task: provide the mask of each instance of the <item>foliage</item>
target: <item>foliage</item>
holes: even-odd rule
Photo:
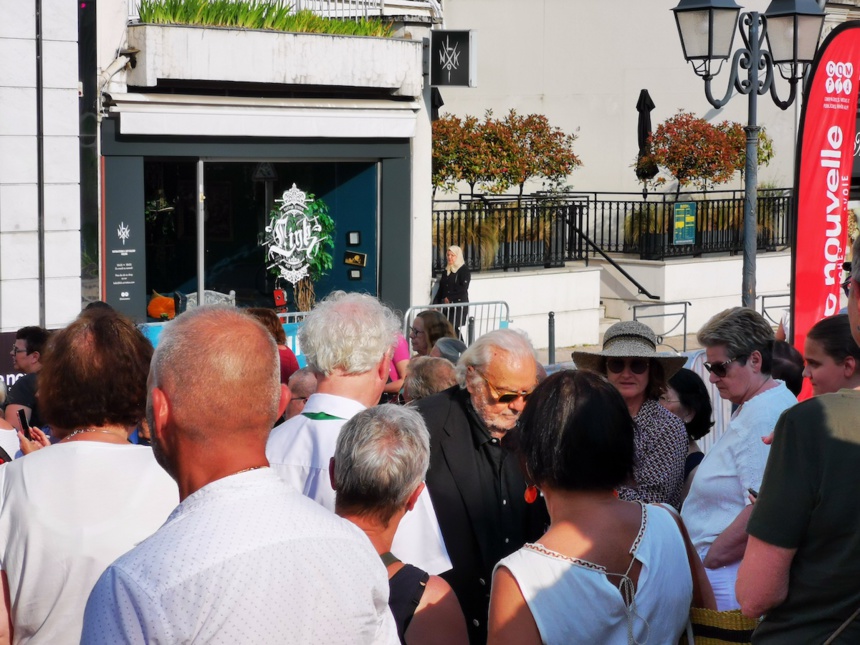
[[[283,0],[141,0],[139,10],[140,22],[150,24],[171,24],[268,30],[288,32],[387,37],[393,34],[393,24],[378,19],[340,20],[325,18],[307,10],[295,12],[293,6]]]
[[[551,126],[546,116],[537,114],[519,115],[512,109],[502,120],[492,119],[492,111],[487,111],[485,119],[485,137],[489,144],[491,155],[490,173],[493,183],[487,187],[490,193],[503,193],[513,186],[519,186],[519,194],[522,195],[525,182],[532,177],[543,177],[556,187],[582,162],[573,152],[574,135],[567,135],[559,128]]]
[[[705,191],[709,184],[722,183],[729,180],[735,171],[729,138],[725,132],[690,113],[680,110],[676,115],[661,123],[650,138],[654,161],[669,172],[678,181],[678,191],[683,187],[693,183]]]
[[[474,195],[475,184],[479,184],[489,193],[503,193],[512,186],[518,186],[521,196],[525,182],[532,178],[542,177],[548,180],[554,189],[558,189],[564,180],[581,162],[572,150],[576,136],[566,134],[559,128],[552,126],[544,115],[532,114],[523,116],[512,110],[502,119],[494,119],[491,111],[487,111],[482,122],[470,115],[462,119],[448,114],[433,123],[433,186],[450,192],[458,181],[467,181]]]
[[[726,120],[716,126],[681,109],[677,114],[659,125],[650,140],[653,151],[652,158],[660,166],[666,169],[678,182],[678,191],[686,185],[693,184],[706,191],[709,185],[723,183],[730,180],[736,172],[744,173],[746,158],[746,134],[742,125]],[[762,127],[759,133],[757,166],[767,165],[774,156],[773,141]]]
[[[732,166],[743,176],[746,160],[746,133],[742,125],[736,122],[724,121],[717,126],[728,138]],[[757,156],[757,167],[768,165],[774,155],[773,146],[773,141],[767,134],[765,128],[761,127],[759,131],[759,136]]]
[[[447,192],[452,191],[458,181],[467,181],[473,195],[476,183],[487,181],[489,177],[486,170],[490,154],[487,142],[483,134],[483,126],[476,117],[468,116],[462,120],[453,115],[446,115],[433,123],[432,182],[434,189],[441,188]]]

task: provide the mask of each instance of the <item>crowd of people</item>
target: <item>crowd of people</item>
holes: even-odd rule
[[[675,643],[687,628],[692,606],[759,617],[754,643],[859,642],[860,631],[860,505],[854,493],[860,479],[860,263],[855,263],[847,283],[848,313],[820,321],[808,332],[801,370],[816,396],[800,403],[781,375],[796,372],[797,359],[776,345],[773,329],[760,314],[740,306],[718,313],[697,332],[710,381],[735,410],[723,433],[704,455],[697,442],[711,430],[713,404],[702,379],[676,353],[658,351],[658,336],[643,322],[624,321],[608,329],[599,352],[574,352],[575,368],[546,375],[527,336],[513,329],[490,331],[466,346],[458,337],[457,309],[422,312],[412,324],[412,357],[395,312],[368,294],[334,292],[308,313],[298,334],[306,367],[288,350],[278,318],[270,311],[205,306],[187,311],[165,326],[155,349],[130,320],[107,306],[89,308],[63,330],[22,327],[11,350],[15,368],[25,375],[11,388],[0,424],[0,643],[491,643]],[[457,303],[470,278],[453,246],[439,302]]]

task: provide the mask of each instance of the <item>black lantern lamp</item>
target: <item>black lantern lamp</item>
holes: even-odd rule
[[[797,75],[797,66],[813,62],[824,20],[824,14],[818,5],[814,0],[773,0],[765,13],[767,24],[766,32],[769,50],[774,63],[778,65],[792,64],[791,75]]]
[[[689,62],[693,62],[697,74],[708,75],[710,70],[710,60],[727,60],[731,55],[734,35],[741,7],[733,0],[680,0],[679,5],[673,9],[685,59]]]
[[[746,307],[755,308],[755,284],[757,209],[757,168],[759,128],[757,121],[757,97],[769,92],[774,103],[784,111],[793,103],[806,66],[814,60],[825,14],[814,0],[773,0],[764,14],[754,11],[739,13],[741,8],[732,0],[680,0],[678,6],[673,8],[685,59],[693,64],[694,72],[703,78],[707,101],[718,110],[726,105],[735,91],[748,97],[748,122],[744,128],[746,135],[746,151],[743,248],[742,304]],[[720,65],[731,57],[730,72],[725,95],[720,99],[712,95],[712,83],[717,72],[711,71],[711,61],[719,61]],[[784,100],[778,96],[774,79],[776,67],[789,83],[789,96]],[[733,35],[737,24],[744,44],[732,54]],[[769,49],[762,48],[766,38]]]

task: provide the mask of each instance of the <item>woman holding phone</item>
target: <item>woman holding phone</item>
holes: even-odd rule
[[[4,595],[0,613],[6,612],[8,620],[0,616],[0,625],[11,624],[15,642],[77,643],[80,639],[85,603],[95,582],[111,562],[158,529],[179,501],[176,484],[156,462],[151,448],[130,444],[127,438],[145,414],[147,376],[153,348],[132,322],[112,310],[92,309],[50,338],[40,375],[38,397],[43,420],[49,424],[56,442],[0,468],[0,557]]]

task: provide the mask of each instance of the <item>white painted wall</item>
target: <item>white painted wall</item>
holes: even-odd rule
[[[732,256],[710,256],[676,259],[664,262],[617,258],[617,263],[634,276],[651,293],[659,296],[662,302],[689,301],[687,325],[689,333],[695,333],[712,316],[727,308],[741,305],[740,289],[742,278],[742,255]],[[601,266],[603,270],[601,297],[606,308],[606,316],[626,320],[633,319],[631,304],[654,302],[636,293],[636,289],[612,266],[601,259],[592,261],[593,266]],[[791,268],[790,252],[759,253],[757,257],[757,296],[788,293]],[[645,320],[658,334],[663,335],[679,320],[676,316]],[[683,331],[680,327],[667,335],[680,335]],[[648,314],[662,313],[660,309],[651,309]],[[665,311],[681,311],[678,306]],[[756,309],[761,311],[759,298]]]
[[[469,291],[471,302],[506,301],[510,307],[511,327],[523,330],[528,334],[536,349],[548,348],[548,312],[555,312],[555,346],[560,347],[597,343],[599,339],[600,267],[576,267],[555,269],[525,270],[518,272],[498,273],[473,273]]]
[[[610,1],[556,0],[445,0],[445,28],[478,30],[478,88],[443,88],[444,112],[481,116],[490,107],[498,117],[514,107],[520,113],[544,113],[552,124],[579,137],[574,146],[584,165],[572,174],[570,184],[578,191],[640,191],[632,166],[638,153],[636,104],[641,89],[648,89],[656,106],[651,114],[654,127],[682,108],[715,123],[727,119],[746,124],[748,99],[738,95],[723,109],[715,111],[705,99],[704,84],[684,60],[672,10],[678,0],[616,0]],[[759,98],[759,122],[774,140],[775,159],[759,171],[759,181],[788,186],[793,182],[795,122],[800,112],[793,107],[784,112],[776,108],[768,95]],[[715,80],[713,93],[721,98],[727,85],[728,65]],[[764,12],[771,0],[743,0],[744,9]],[[778,85],[783,97],[787,95],[787,85],[779,78]],[[738,177],[724,187],[743,188]],[[735,35],[735,48],[741,39]]]
[[[38,241],[38,222],[35,3],[31,0],[0,3],[0,331],[13,331],[22,326],[39,324]],[[77,92],[77,5],[74,0],[55,0],[44,5],[43,30],[43,74],[44,108],[46,325],[53,328],[65,325],[77,315],[81,308],[78,103]]]

